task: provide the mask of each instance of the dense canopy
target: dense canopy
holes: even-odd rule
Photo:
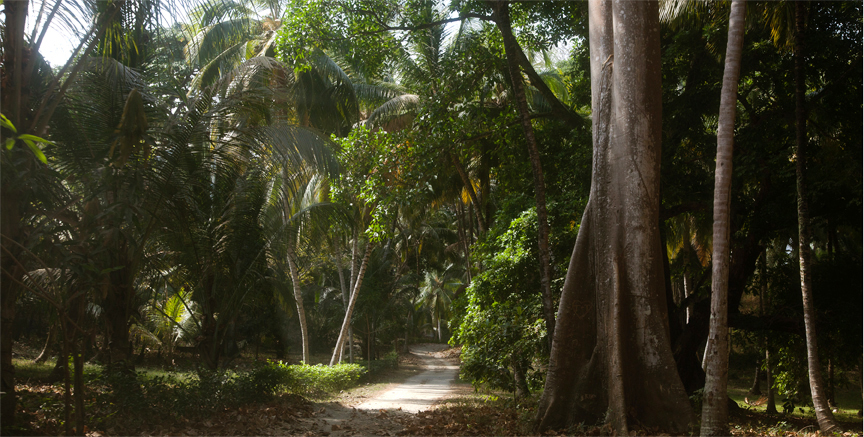
[[[116,394],[142,389],[134,371],[153,362],[169,367],[186,358],[204,375],[224,375],[246,357],[260,353],[293,363],[373,362],[418,340],[461,346],[461,379],[530,400],[532,433],[606,423],[609,431],[687,432],[702,424],[702,434],[726,434],[729,374],[756,372],[754,394],[766,375],[769,412],[778,404],[789,413],[810,404],[823,431],[833,430],[840,387],[849,387],[861,409],[862,303],[862,3],[851,1],[652,1],[204,0],[5,1],[2,28],[0,237],[2,273],[2,426],[11,433],[27,407],[17,397],[20,348],[42,348],[66,383],[65,433],[81,433],[101,422],[85,413],[83,364],[98,364]],[[63,27],[79,48],[64,65],[51,65],[40,55],[46,29]]]

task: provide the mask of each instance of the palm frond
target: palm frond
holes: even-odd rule
[[[412,94],[406,94],[393,98],[373,111],[366,121],[366,126],[371,130],[380,129],[390,122],[403,116],[413,116],[416,112],[420,104],[420,99],[418,95]]]

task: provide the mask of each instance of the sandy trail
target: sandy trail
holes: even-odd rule
[[[427,370],[410,378],[400,385],[369,400],[357,406],[358,410],[398,410],[413,413],[427,410],[451,391],[453,382],[458,375],[459,366],[445,359],[435,357],[436,353],[444,349],[444,345],[426,344],[409,346],[409,352],[423,359],[422,365]]]
[[[440,352],[447,349],[447,345],[429,344],[410,345],[409,351],[419,360],[424,372],[409,378],[401,384],[353,407],[346,406],[335,402],[324,404],[310,416],[283,423],[270,431],[270,435],[347,436],[359,435],[381,435],[388,436],[405,434],[405,427],[399,419],[427,410],[453,390],[452,386],[458,375],[458,360],[440,357]]]

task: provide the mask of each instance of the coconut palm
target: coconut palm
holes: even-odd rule
[[[770,30],[774,44],[782,50],[791,50],[795,60],[795,89],[796,163],[796,184],[798,192],[799,255],[805,327],[807,332],[808,366],[810,378],[811,391],[818,421],[823,432],[829,432],[838,427],[826,399],[819,363],[815,332],[815,313],[813,309],[811,296],[809,214],[806,197],[805,168],[807,135],[806,126],[805,91],[806,87],[803,55],[803,37],[805,30],[806,3],[792,2],[768,2],[755,4],[749,10],[749,20],[758,21]],[[664,21],[673,25],[685,24],[687,20],[718,19],[720,14],[725,8],[718,8],[715,3],[684,0],[666,0],[661,7],[661,15]]]
[[[186,289],[181,288],[175,291],[171,288],[166,286],[163,293],[153,297],[141,311],[150,334],[160,346],[160,350],[164,350],[167,354],[169,362],[173,362],[173,356],[176,346],[182,341],[188,341],[194,338],[197,333],[194,328],[193,317],[195,310],[194,304],[189,298],[189,293]]]
[[[455,275],[455,267],[451,264],[442,271],[434,270],[429,270],[425,274],[423,283],[420,288],[420,292],[415,302],[419,306],[423,306],[429,311],[433,324],[437,325],[437,332],[438,340],[442,341],[442,319],[449,317],[450,306],[454,293],[463,284]]]
[[[705,399],[703,406],[701,436],[728,434],[728,413],[727,392],[729,343],[728,332],[728,294],[730,213],[735,114],[745,19],[745,1],[733,0],[730,13],[727,49],[720,106],[717,139],[718,143],[715,174],[713,250],[711,319],[705,365],[706,372]]]
[[[282,169],[278,186],[280,189],[274,191],[273,208],[281,211],[280,244],[272,244],[277,266],[287,265],[292,284],[293,294],[301,330],[303,361],[309,364],[309,337],[301,286],[303,275],[298,265],[299,255],[307,251],[315,242],[323,239],[333,223],[348,221],[347,216],[341,207],[328,201],[326,178],[303,170],[291,173],[287,167]]]
[[[3,69],[7,78],[3,82],[1,112],[9,117],[11,124],[17,126],[18,134],[45,136],[67,92],[89,60],[96,47],[112,35],[120,35],[126,31],[121,18],[130,18],[138,24],[138,31],[152,30],[155,26],[152,17],[159,15],[153,11],[170,4],[170,2],[75,2],[50,1],[42,2],[29,38],[25,33],[25,23],[30,5],[30,1],[15,1],[4,5],[5,19],[3,29]],[[44,159],[40,166],[27,149],[25,141],[3,150],[3,178],[0,209],[3,240],[2,270],[5,284],[1,306],[3,329],[11,329],[17,292],[13,284],[19,284],[27,268],[15,260],[21,261],[28,244],[22,224],[34,216],[37,210],[36,203],[46,193],[54,192],[50,185],[56,185]],[[71,58],[55,75],[38,52],[48,28],[54,26],[60,21],[81,35],[80,44]],[[5,393],[1,407],[5,425],[13,425],[15,412],[14,368],[11,361],[11,343],[4,339],[0,345],[1,390]],[[10,137],[8,129],[3,131],[4,145]]]

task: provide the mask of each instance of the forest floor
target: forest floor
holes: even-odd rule
[[[416,344],[411,346],[411,353],[399,355],[398,367],[378,370],[358,386],[332,395],[310,399],[286,393],[266,402],[255,402],[237,407],[225,408],[212,414],[184,417],[171,421],[149,420],[121,428],[109,426],[107,420],[102,427],[95,420],[101,413],[98,401],[88,412],[94,420],[87,436],[126,435],[294,435],[317,436],[376,435],[386,436],[443,435],[530,435],[532,419],[536,413],[537,394],[516,403],[511,395],[499,391],[475,390],[473,386],[458,379],[459,349],[439,344]],[[30,423],[22,434],[33,435],[57,435],[63,433],[57,404],[62,390],[61,385],[42,383],[40,377],[29,377],[27,367],[22,367],[19,373],[22,402],[21,413]],[[815,418],[805,415],[804,409],[794,415],[769,415],[738,400],[745,408],[730,417],[730,435],[819,436]],[[546,433],[546,435],[609,435],[610,430],[601,426],[583,426],[572,429]],[[842,418],[843,436],[863,436],[861,419],[851,415]],[[747,379],[743,374],[738,378],[730,378],[730,395],[735,398],[746,391]],[[850,387],[850,398],[860,399],[860,390]],[[632,430],[633,435],[651,435],[652,430]]]

